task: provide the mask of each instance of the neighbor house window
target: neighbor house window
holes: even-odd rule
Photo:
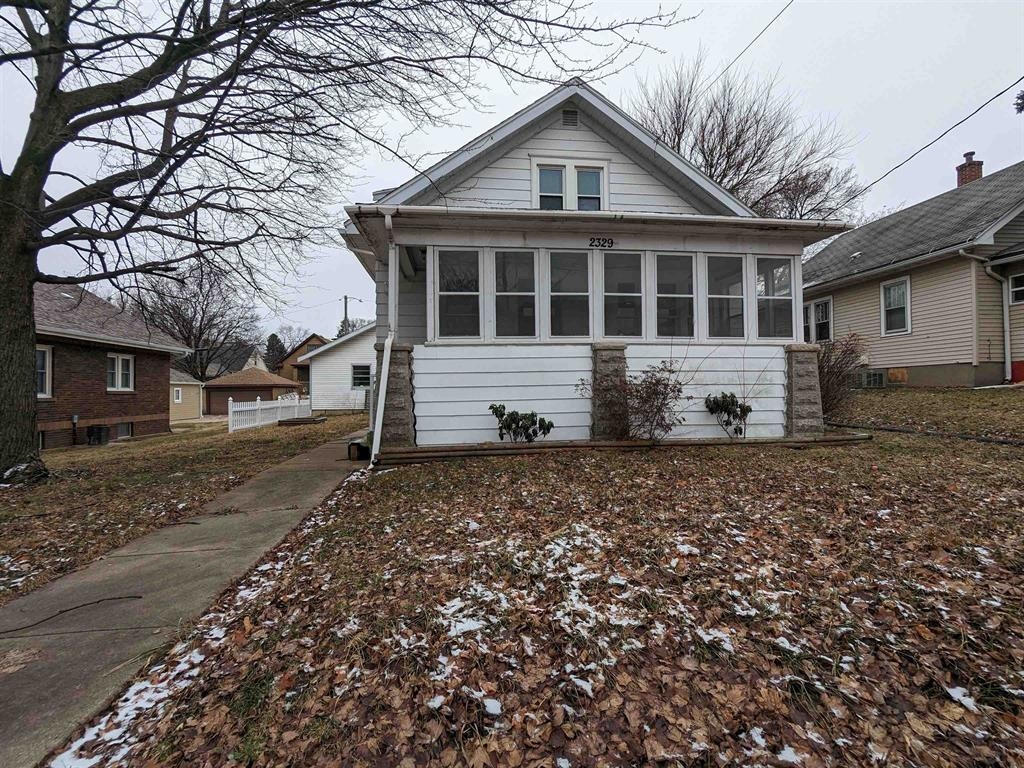
[[[176,386],[173,390],[173,402],[177,404],[182,403],[183,399],[183,393],[182,388]]]
[[[36,389],[37,397],[47,398],[52,396],[52,347],[41,345],[36,345],[36,362],[35,367]]]
[[[549,167],[541,166],[538,170],[539,192],[539,209],[544,210],[560,210],[564,209],[565,192],[564,188],[565,178],[565,167]]]
[[[643,335],[642,286],[643,282],[642,255],[637,253],[604,252],[604,335],[610,337],[638,337]]]
[[[437,256],[438,278],[438,297],[437,308],[438,336],[443,337],[470,337],[475,338],[480,336],[480,264],[478,251],[439,250]]]
[[[662,337],[692,337],[694,333],[694,278],[693,257],[689,255],[665,254],[657,254],[656,259],[656,288],[657,336]]]
[[[1016,304],[1024,303],[1024,274],[1010,276],[1010,287],[1011,303]]]
[[[535,256],[532,251],[496,251],[494,255],[495,299],[495,336],[500,337],[536,337],[536,309]]]
[[[812,343],[811,319],[810,321],[811,313],[811,304],[804,304],[802,317],[803,321],[803,339],[805,343]]]
[[[600,169],[577,168],[576,172],[577,182],[577,210],[586,211],[597,211],[602,209],[601,200],[602,181]]]
[[[134,357],[130,355],[115,354],[111,353],[107,357],[107,391],[134,391]]]
[[[552,337],[586,337],[590,335],[590,299],[589,256],[587,252],[550,252],[550,327]]]
[[[793,328],[792,260],[788,258],[768,257],[757,257],[756,262],[756,289],[759,338],[793,338]]]
[[[743,257],[731,256],[707,256],[708,314],[709,336],[715,338],[741,338],[745,336],[744,321]]]
[[[832,303],[831,299],[825,299],[813,303],[814,325],[814,339],[818,342],[831,340],[832,336],[831,330],[832,318]]]
[[[360,388],[365,389],[371,387],[371,368],[369,364],[352,364],[352,388]]]
[[[881,284],[882,324],[882,335],[888,335],[906,333],[910,332],[910,281],[908,276]]]

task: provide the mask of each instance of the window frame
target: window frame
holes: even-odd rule
[[[754,283],[753,300],[753,305],[756,340],[761,341],[774,341],[788,339],[792,340],[797,333],[792,323],[796,301],[796,279],[795,258],[786,255],[752,254],[753,279]],[[790,284],[789,294],[785,296],[758,295],[757,288],[758,261],[762,259],[784,260],[789,262]],[[762,336],[760,332],[760,317],[759,304],[761,300],[781,302],[789,302],[790,308],[789,312],[792,332],[789,336]]]
[[[752,286],[748,286],[748,281],[754,279],[748,264],[751,259],[751,254],[739,254],[716,252],[704,253],[703,287],[704,327],[708,341],[737,343],[745,342],[751,338],[750,323],[756,322],[756,290],[751,294]],[[711,331],[711,320],[710,303],[712,299],[740,299],[743,312],[742,322],[743,334],[736,336],[714,336]],[[740,282],[742,293],[738,295],[712,294],[710,288],[710,262],[711,258],[725,258],[738,259],[741,264],[741,278]],[[747,305],[752,295],[755,300],[753,310]],[[777,342],[774,338],[768,340]],[[751,316],[755,316],[752,322]]]
[[[653,341],[680,339],[690,341],[696,340],[699,335],[700,318],[698,310],[698,293],[700,274],[698,267],[699,258],[697,252],[687,252],[667,250],[651,250],[650,254],[651,268],[651,310],[652,318],[650,327],[653,333]],[[693,314],[693,325],[692,334],[688,336],[663,336],[658,333],[658,302],[659,298],[688,298],[692,300]],[[686,257],[690,258],[692,290],[692,294],[663,294],[658,291],[658,258],[661,256]]]
[[[569,248],[550,248],[540,250],[541,273],[545,278],[539,285],[544,297],[543,302],[541,341],[562,343],[590,341],[596,338],[595,299],[596,292],[595,281],[595,261],[593,249]],[[553,335],[551,328],[552,298],[555,296],[585,296],[587,300],[588,333],[584,335]],[[564,253],[581,255],[585,258],[587,269],[587,292],[553,292],[551,280],[551,256],[556,253]]]
[[[1009,297],[1011,305],[1019,305],[1024,304],[1024,272],[1007,275]],[[1021,281],[1020,285],[1015,288],[1013,284],[1015,279],[1020,279]],[[1021,298],[1015,299],[1014,297],[1015,292],[1021,292]]]
[[[108,368],[104,375],[109,375],[109,360],[113,359],[116,361],[115,366],[115,387],[110,387],[108,378],[106,389],[107,393],[130,393],[135,391],[136,374],[135,369],[135,355],[119,353],[108,352],[106,357],[108,361]],[[127,387],[123,386],[123,365],[126,361],[129,365],[130,379],[130,385]]]
[[[351,368],[350,389],[365,390],[372,388],[373,378],[373,366],[369,363],[352,363]],[[356,384],[356,368],[367,368],[366,385]]]
[[[172,399],[174,404],[181,404],[183,401],[183,387],[172,387]]]
[[[880,336],[885,337],[910,335],[912,331],[912,314],[911,309],[912,303],[910,275],[904,275],[897,278],[881,282],[879,286],[880,310]],[[886,326],[885,288],[900,283],[905,284],[905,293],[906,299],[905,308],[906,326],[904,329],[889,331]]]
[[[609,178],[609,169],[610,161],[606,158],[561,156],[531,156],[531,207],[535,210],[556,210],[581,212],[578,206],[579,197],[577,172],[591,170],[600,172],[600,207],[598,211],[610,211]],[[563,205],[561,209],[540,209],[540,168],[561,168],[563,173]],[[551,250],[577,250],[573,248],[556,249]],[[583,197],[595,197],[592,195],[583,195]]]
[[[45,373],[45,391],[40,393],[37,388],[36,395],[37,399],[52,399],[53,395],[53,349],[52,345],[48,345],[36,344],[35,347],[37,352],[41,351],[45,353],[46,366]],[[38,370],[36,370],[34,375],[38,376]],[[38,377],[35,382],[38,384]]]
[[[831,295],[803,301],[803,307],[808,310],[809,322],[809,335],[806,343],[818,343],[817,332],[815,317],[815,309],[818,304],[827,303],[829,308],[829,319],[830,337],[828,341],[832,340],[834,336],[834,307],[832,294]]]
[[[119,422],[114,426],[115,432],[114,440],[122,440],[134,437],[134,422]],[[121,429],[127,424],[127,434],[121,435]]]
[[[598,251],[600,281],[597,288],[594,304],[599,304],[598,323],[594,330],[600,330],[598,338],[613,342],[618,342],[622,340],[646,340],[649,328],[649,320],[647,316],[649,289],[647,285],[649,269],[648,264],[648,258],[651,251],[642,249],[612,249]],[[608,296],[640,297],[640,335],[609,335],[606,330],[605,301]],[[605,256],[610,253],[620,255],[639,255],[640,265],[639,292],[635,293],[609,292],[605,284],[606,272]]]
[[[428,298],[432,302],[431,315],[433,326],[431,330],[434,340],[445,342],[460,341],[486,341],[485,303],[484,299],[486,282],[485,265],[485,253],[488,249],[481,247],[451,246],[432,246],[429,257],[430,268],[428,277],[432,278]],[[471,292],[440,291],[440,275],[439,264],[441,251],[462,252],[466,253],[475,252],[477,256],[478,280],[476,295],[478,302],[478,333],[474,336],[441,336],[440,331],[440,296],[445,295],[475,295]]]
[[[489,315],[491,332],[487,337],[497,341],[509,342],[539,340],[541,336],[540,308],[541,304],[539,287],[540,283],[540,274],[539,270],[540,260],[538,249],[522,247],[497,247],[486,249],[484,264],[489,266],[488,275],[489,284],[493,289],[486,303],[489,307],[490,311]],[[534,305],[534,326],[532,335],[499,336],[497,332],[497,301],[499,296],[532,296]],[[503,291],[499,293],[497,289],[497,253],[530,253],[532,257],[533,273],[533,292],[509,291]]]

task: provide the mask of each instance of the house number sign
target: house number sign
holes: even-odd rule
[[[614,241],[612,238],[592,237],[589,240],[589,247],[594,248],[614,248]]]

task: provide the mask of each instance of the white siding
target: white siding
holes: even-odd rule
[[[426,297],[426,273],[421,268],[411,279],[406,277],[399,270],[399,324],[398,341],[413,344],[423,343],[426,339],[426,322],[427,318]],[[388,332],[388,268],[384,261],[378,259],[375,272],[376,294],[376,339],[383,342]]]
[[[335,410],[349,410],[354,408],[362,408],[365,401],[364,389],[352,389],[352,364],[365,364],[370,366],[372,372],[375,366],[376,358],[374,349],[375,333],[370,330],[351,339],[310,359],[310,378],[311,406],[314,411]]]
[[[994,238],[994,244],[1000,248],[1004,248],[1024,241],[1024,213],[1020,213],[995,233]]]
[[[1004,343],[1002,313],[1002,284],[987,275],[982,265],[972,261],[976,282],[977,298],[978,363],[1002,362],[1004,358]]]
[[[550,440],[585,440],[590,435],[590,402],[575,391],[578,380],[591,376],[592,355],[590,345],[478,345],[428,346],[418,345],[413,349],[413,393],[417,446],[491,442],[499,441],[495,419],[488,409],[490,403],[503,403],[511,410],[534,411],[555,423]]]
[[[693,202],[685,199],[588,126],[586,117],[581,113],[578,128],[562,128],[560,111],[540,130],[485,168],[445,190],[446,195],[433,200],[430,204],[490,208],[534,208],[531,190],[531,156],[572,159],[577,158],[609,162],[608,194],[611,200],[603,202],[602,207],[617,211],[680,213],[700,213]]]
[[[648,367],[669,359],[676,363],[684,386],[683,397],[691,396],[692,400],[680,400],[678,410],[686,421],[673,430],[669,437],[690,438],[723,438],[725,433],[704,406],[704,397],[725,392],[734,393],[753,407],[748,423],[747,435],[751,437],[783,437],[785,432],[785,350],[780,346],[744,345],[717,346],[695,345],[688,347],[660,345],[628,345],[626,352],[627,367],[630,374],[641,373]]]

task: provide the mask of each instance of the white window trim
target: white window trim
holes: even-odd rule
[[[703,288],[704,329],[707,339],[716,343],[729,342],[740,343],[756,337],[756,288],[753,284],[756,265],[751,267],[751,259],[757,257],[750,254],[742,254],[715,252],[704,253]],[[741,283],[744,293],[740,296],[717,294],[711,295],[708,282],[709,272],[707,265],[709,258],[740,258],[742,268]],[[712,298],[723,299],[741,299],[743,310],[743,324],[744,332],[742,336],[712,336],[710,329],[710,302]],[[751,308],[751,301],[753,301],[753,312]],[[773,338],[769,341],[778,341]]]
[[[625,249],[614,249],[607,251],[600,251],[599,268],[599,277],[600,289],[595,303],[599,306],[595,309],[599,317],[599,325],[595,328],[600,330],[599,338],[613,342],[627,340],[643,340],[648,338],[650,330],[649,314],[650,294],[648,283],[650,251]],[[641,308],[640,316],[641,322],[641,333],[635,336],[623,335],[608,336],[605,332],[604,304],[606,296],[636,296],[640,296]],[[605,276],[605,257],[608,253],[628,255],[639,255],[641,272],[640,279],[640,293],[606,293],[604,282]]]
[[[601,174],[601,211],[607,211],[611,209],[609,197],[609,161],[605,159],[565,157],[555,156],[531,156],[531,190],[532,208],[540,209],[540,197],[539,168],[544,167],[563,167],[563,211],[578,211],[578,192],[576,170],[599,170]]]
[[[183,401],[183,391],[182,387],[173,387],[173,402],[176,404],[181,404]]]
[[[912,331],[912,316],[911,307],[912,303],[911,290],[911,281],[909,275],[905,275],[898,278],[882,282],[879,287],[880,309],[880,336],[885,337],[910,335]],[[885,323],[885,287],[905,282],[906,290],[905,289],[906,298],[906,330],[887,331]]]
[[[53,395],[52,380],[53,382],[53,349],[52,345],[42,345],[36,344],[36,351],[42,351],[46,353],[46,381],[45,392],[36,394],[37,399],[51,399]]]
[[[485,272],[485,248],[479,247],[439,245],[428,247],[427,295],[428,301],[428,339],[435,339],[441,343],[460,342],[480,342],[486,339],[485,297],[487,282],[487,276]],[[478,334],[474,336],[440,336],[439,310],[440,304],[438,257],[439,251],[451,251],[476,252],[478,261],[478,315],[479,319]],[[465,291],[463,295],[472,295]]]
[[[485,300],[485,304],[491,312],[492,330],[491,336],[497,341],[513,342],[520,341],[539,340],[541,336],[541,325],[539,316],[541,303],[539,290],[540,280],[539,266],[540,258],[537,249],[527,248],[504,247],[487,249],[488,253],[485,257],[485,264],[490,266],[489,284],[492,289]],[[529,336],[498,336],[496,328],[497,310],[497,295],[508,296],[532,296],[534,300],[534,333]],[[506,253],[531,253],[533,261],[533,292],[508,291],[498,292],[496,280],[496,256],[497,252]]]
[[[648,319],[649,327],[655,340],[682,340],[688,342],[694,341],[698,336],[699,315],[698,298],[698,258],[696,253],[679,251],[655,250],[650,261],[650,278],[648,288],[650,311],[650,315]],[[658,334],[657,321],[657,305],[659,297],[672,298],[689,298],[693,301],[694,321],[693,333],[688,336],[663,336]],[[692,278],[693,285],[691,294],[662,294],[658,293],[657,276],[657,260],[659,256],[678,256],[689,257],[691,262]]]
[[[816,325],[814,311],[815,306],[822,303],[827,303],[829,308],[829,321],[831,337],[830,340],[834,340],[835,336],[834,319],[834,307],[832,294],[831,295],[803,301],[803,306],[809,308],[810,320],[809,326],[810,334],[810,338],[809,343],[817,343]],[[801,314],[800,336],[802,337],[803,331],[803,318]]]
[[[136,373],[134,364],[136,356],[117,353],[107,353],[107,359],[113,359],[117,360],[116,368],[115,387],[111,388],[108,382],[107,392],[135,392],[135,387]],[[125,361],[129,362],[131,375],[131,383],[129,387],[122,386],[122,365]],[[108,373],[105,370],[104,377]]]
[[[372,365],[369,363],[352,363],[351,366],[350,389],[363,390],[369,389],[372,382]],[[357,366],[366,368],[369,372],[369,383],[366,385],[357,385],[355,382],[355,369]]]
[[[595,265],[594,252],[588,249],[570,248],[541,249],[539,261],[541,265],[540,274],[544,277],[538,285],[539,312],[541,319],[540,332],[542,341],[557,343],[589,342],[595,338]],[[588,334],[581,336],[554,336],[551,332],[551,296],[580,296],[585,294],[577,292],[553,294],[551,290],[551,253],[585,254],[587,263]]]
[[[752,278],[754,283],[753,292],[754,333],[757,341],[772,341],[788,338],[776,336],[761,336],[758,321],[759,314],[757,302],[762,299],[770,301],[790,301],[791,317],[793,316],[797,298],[797,292],[795,282],[797,278],[795,260],[792,256],[778,255],[754,254],[751,261]],[[790,264],[790,294],[786,296],[758,296],[757,291],[757,259],[765,259],[788,260]],[[799,334],[802,338],[802,316],[799,330]],[[792,338],[797,335],[797,329],[793,328]],[[793,324],[791,319],[791,328]]]
[[[1021,291],[1024,296],[1024,271],[1007,276],[1010,301],[1010,305],[1019,305],[1024,304],[1024,298],[1017,300],[1014,299],[1014,291]],[[1013,284],[1015,278],[1021,278],[1021,285],[1015,289]]]

